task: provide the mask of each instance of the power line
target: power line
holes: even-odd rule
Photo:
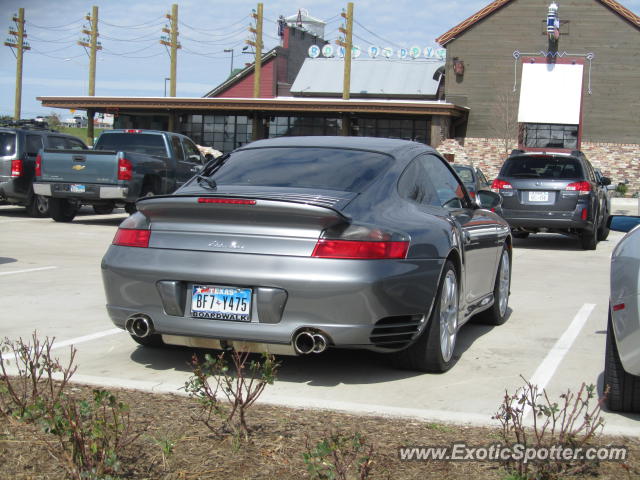
[[[78,58],[81,57],[85,57],[84,53],[77,55],[69,57],[59,57],[47,54],[48,53],[41,52],[36,49],[32,49],[32,52],[38,55],[41,55],[50,58],[58,60],[66,60],[67,58],[72,59]]]
[[[149,28],[160,25],[160,24],[151,25],[152,23],[164,20],[165,16],[160,16],[149,21],[141,24],[135,25],[122,25],[114,24],[101,20],[100,23],[111,27],[127,29],[145,28]]]
[[[136,42],[142,40],[147,40],[154,41],[154,43],[157,39],[157,33],[151,34],[152,33],[135,38],[117,38],[102,34],[101,35],[102,38],[108,39],[112,41],[127,42]]]
[[[202,32],[212,36],[215,36],[215,34],[211,34],[211,27],[206,28],[196,27],[189,25],[182,21],[179,21],[179,24],[189,29]],[[246,15],[239,20],[226,26],[228,28],[234,27],[236,25],[246,21],[249,17],[249,15]]]
[[[56,26],[48,26],[38,25],[28,21],[25,21],[25,24],[38,29],[51,30],[72,30],[77,28],[77,24],[81,24],[84,20],[81,18],[70,23]],[[74,26],[71,28],[64,28],[64,27]]]
[[[156,46],[156,42],[145,47],[139,49],[126,52],[115,52],[107,49],[103,49],[104,53],[108,53],[111,55],[120,56],[124,56],[138,53],[153,47]]]
[[[378,35],[374,32],[370,30],[366,27],[354,19],[354,23],[355,23],[369,33],[375,37],[397,48],[404,48],[404,47],[400,45],[390,41]]]

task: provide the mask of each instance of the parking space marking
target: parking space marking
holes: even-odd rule
[[[545,388],[551,379],[578,336],[596,305],[594,304],[584,304],[578,312],[561,337],[559,338],[538,367],[529,381],[530,384],[537,385],[540,393]],[[529,407],[525,410],[528,415],[531,411]]]
[[[119,328],[113,328],[108,330],[87,335],[59,342],[54,342],[51,348],[51,350],[59,349],[67,346],[74,345],[94,340],[100,338],[116,334],[126,332]]]
[[[59,268],[56,266],[49,266],[45,267],[40,267],[36,268],[19,270],[4,272],[0,272],[0,276],[5,275],[17,274],[34,272],[39,271],[49,270]]]

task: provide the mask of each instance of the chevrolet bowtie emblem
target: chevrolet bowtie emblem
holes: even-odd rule
[[[71,168],[78,171],[86,168],[86,166],[82,165],[75,165]]]

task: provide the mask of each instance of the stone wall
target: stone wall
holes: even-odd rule
[[[640,144],[622,144],[582,142],[582,150],[595,168],[600,168],[605,176],[610,176],[613,185],[623,182],[627,183],[628,189],[627,197],[640,190]],[[467,138],[463,139],[445,139],[436,149],[442,154],[454,154],[454,163],[471,164],[481,169],[487,178],[491,180],[496,177],[506,157],[503,141],[499,139],[481,138]],[[514,142],[509,151],[516,146]]]

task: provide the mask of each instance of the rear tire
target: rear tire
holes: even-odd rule
[[[609,215],[607,211],[605,211],[600,227],[598,229],[598,239],[599,241],[603,241],[607,239],[609,235],[610,231],[610,230],[607,226]]]
[[[158,348],[167,345],[164,343],[160,334],[153,334],[146,337],[142,338],[130,335],[133,340],[140,345],[147,347],[154,348]]]
[[[630,374],[625,371],[621,363],[615,339],[611,317],[611,313],[609,313],[606,344],[605,359],[604,384],[605,388],[609,386],[609,392],[606,398],[606,403],[608,408],[613,411],[628,412],[640,412],[640,376],[635,376]]]
[[[78,210],[76,206],[67,199],[57,198],[51,198],[49,205],[50,212],[51,218],[57,222],[71,222],[75,217]]]
[[[511,259],[506,245],[502,251],[496,275],[493,293],[494,301],[492,307],[476,315],[475,319],[481,323],[489,325],[501,325],[505,323],[507,319],[508,301],[510,292],[511,270]]]
[[[49,198],[31,193],[29,198],[29,202],[26,207],[28,215],[35,218],[44,218],[50,216],[49,205]]]
[[[597,230],[583,230],[580,236],[580,240],[582,249],[587,250],[595,250],[597,246],[598,236]]]
[[[455,363],[454,350],[457,336],[459,296],[457,275],[455,267],[451,261],[447,260],[440,280],[429,322],[416,342],[404,350],[393,354],[392,361],[395,367],[406,369],[437,373],[447,372]]]
[[[93,208],[94,212],[99,215],[105,215],[113,213],[114,207],[112,206],[98,205],[94,205]]]

